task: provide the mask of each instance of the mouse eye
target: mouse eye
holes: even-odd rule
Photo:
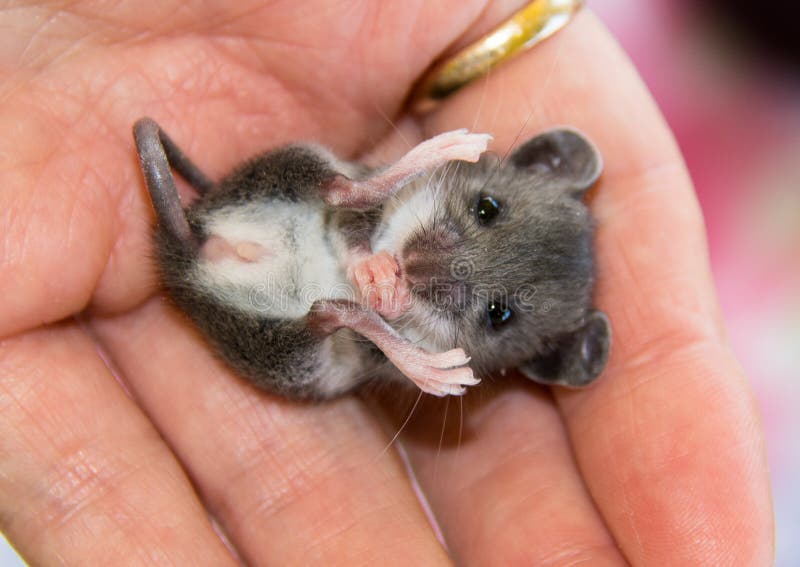
[[[512,311],[506,305],[498,301],[490,301],[487,308],[487,313],[489,322],[492,328],[496,329],[507,323],[511,319]]]
[[[498,214],[500,210],[500,205],[498,201],[492,197],[488,196],[484,196],[479,199],[476,210],[476,214],[479,224],[486,225],[494,219]]]

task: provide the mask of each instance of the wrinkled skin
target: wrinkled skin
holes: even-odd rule
[[[461,564],[657,564],[769,564],[772,552],[772,516],[761,428],[749,387],[727,345],[709,274],[702,220],[684,165],[664,122],[623,54],[593,16],[585,11],[555,37],[448,99],[438,110],[419,119],[402,115],[401,104],[412,82],[451,42],[469,40],[506,17],[518,2],[318,2],[239,3],[233,12],[221,2],[93,3],[5,8],[1,17],[0,177],[0,528],[32,564],[233,564],[233,556],[213,530],[207,514],[215,518],[238,555],[251,564],[343,563],[446,564],[449,560],[429,526],[395,451],[382,451],[410,407],[350,397],[319,406],[291,403],[257,392],[219,364],[196,333],[158,294],[147,241],[152,214],[138,169],[130,128],[136,118],[150,114],[214,178],[253,152],[294,139],[319,140],[348,157],[378,146],[388,158],[436,132],[466,126],[495,135],[494,150],[502,153],[517,139],[557,124],[573,124],[596,142],[605,160],[605,173],[588,198],[597,220],[598,305],[611,319],[615,338],[607,370],[595,385],[583,391],[544,390],[516,376],[484,383],[463,402],[420,403],[400,439],[454,559]],[[105,352],[131,396],[116,381],[99,353]]]

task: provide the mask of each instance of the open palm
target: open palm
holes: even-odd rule
[[[605,173],[589,198],[597,221],[598,305],[611,319],[615,336],[609,365],[600,381],[586,391],[546,391],[512,375],[488,392],[479,387],[463,405],[420,403],[400,445],[458,563],[591,564],[766,564],[771,558],[772,520],[761,431],[747,384],[726,345],[709,275],[701,216],[675,143],[628,62],[591,14],[582,13],[556,37],[451,97],[439,109],[422,117],[403,116],[401,107],[413,82],[448,45],[508,16],[506,7],[483,2],[318,2],[238,2],[235,11],[222,2],[114,3],[104,10],[79,1],[62,10],[34,5],[2,12],[0,139],[0,447],[0,528],[33,563],[225,565],[239,557],[249,564],[360,563],[436,564],[448,562],[396,450],[384,451],[406,406],[385,413],[355,396],[317,405],[291,403],[254,390],[217,361],[191,327],[157,292],[148,239],[152,213],[138,170],[130,127],[139,116],[152,115],[213,179],[252,153],[292,140],[317,140],[350,158],[381,147],[386,155],[440,131],[464,126],[494,134],[496,152],[545,127],[568,123],[586,132],[605,156]]]

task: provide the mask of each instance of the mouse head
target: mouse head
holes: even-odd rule
[[[476,372],[487,373],[505,367],[518,367],[527,377],[544,383],[577,386],[588,384],[601,372],[607,358],[610,332],[606,317],[590,308],[593,283],[593,222],[581,198],[601,173],[601,160],[597,151],[579,132],[558,128],[528,140],[503,161],[489,155],[476,164],[454,164],[411,199],[429,201],[428,208],[417,206],[414,229],[405,232],[396,252],[403,274],[412,293],[412,307],[404,317],[427,333],[439,349],[457,343],[469,352]]]

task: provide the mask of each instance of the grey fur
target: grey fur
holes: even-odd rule
[[[520,146],[503,162],[492,156],[485,156],[476,164],[459,163],[445,181],[433,222],[416,230],[405,245],[423,257],[418,263],[428,267],[432,285],[445,292],[443,297],[420,284],[416,293],[452,325],[451,338],[469,353],[475,374],[487,376],[502,368],[516,368],[536,382],[574,387],[587,385],[599,375],[605,364],[610,344],[610,327],[605,316],[591,308],[594,273],[593,250],[593,222],[580,197],[598,178],[602,167],[598,152],[583,136],[572,130],[558,129],[539,135]],[[503,298],[513,313],[508,323],[497,330],[487,324],[486,301]],[[491,196],[501,203],[500,214],[486,227],[477,222],[474,211],[481,196]],[[467,267],[468,273],[454,276],[450,267]]]
[[[527,141],[504,162],[486,155],[477,164],[458,163],[444,178],[429,221],[412,231],[402,252],[415,251],[415,261],[404,268],[416,270],[413,296],[418,308],[391,324],[409,336],[437,335],[429,343],[439,348],[463,347],[472,358],[470,366],[481,376],[505,367],[519,367],[526,376],[543,383],[582,387],[600,374],[607,357],[611,333],[606,318],[590,306],[594,278],[591,217],[579,198],[600,174],[600,159],[595,149],[577,132],[557,129]],[[324,229],[346,249],[367,248],[383,231],[380,208],[361,212],[328,208],[319,196],[327,183],[339,176],[367,170],[357,165],[340,163],[321,148],[295,144],[254,157],[214,185],[193,165],[152,121],[143,118],[134,128],[141,164],[159,221],[154,231],[155,256],[162,282],[171,299],[194,323],[231,367],[260,387],[288,397],[322,399],[343,393],[372,378],[397,374],[373,344],[362,340],[347,329],[322,331],[313,306],[305,316],[290,318],[267,316],[234,305],[197,280],[198,250],[209,236],[208,225],[221,211],[247,207],[255,203],[291,203],[303,210],[324,210]],[[171,180],[162,175],[168,162],[201,193],[184,213],[191,235],[183,234],[173,212],[178,198]],[[501,297],[514,312],[508,324],[494,330],[487,322],[487,301]],[[492,196],[501,203],[500,213],[489,225],[481,226],[474,213],[480,196]],[[289,229],[281,242],[285,255],[299,253],[304,235]],[[438,330],[429,330],[419,318],[419,307],[426,311]],[[418,189],[431,182],[429,177],[415,183]],[[467,272],[452,269],[466,264]]]

